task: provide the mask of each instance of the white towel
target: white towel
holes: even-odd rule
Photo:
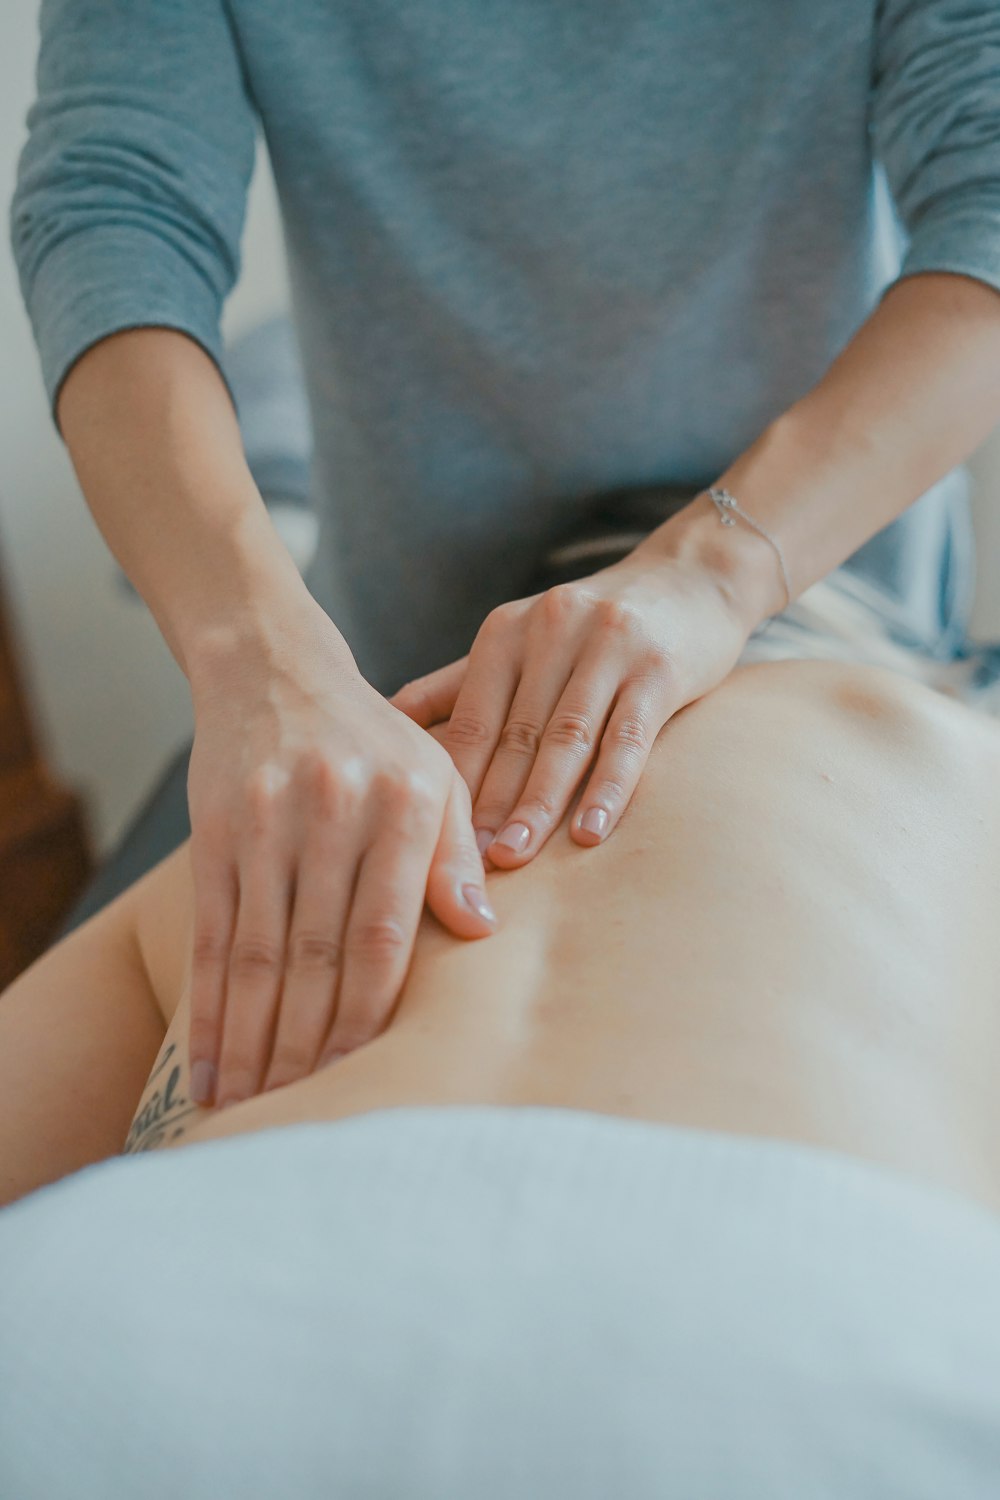
[[[0,1212],[0,1496],[22,1500],[562,1500],[996,1500],[1000,1470],[1000,1218],[959,1197],[829,1151],[558,1109],[467,1107],[384,1110],[346,1120],[290,1127],[100,1164]]]

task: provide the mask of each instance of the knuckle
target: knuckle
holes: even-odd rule
[[[591,719],[584,713],[572,711],[563,711],[553,715],[545,731],[546,738],[552,742],[571,749],[586,751],[593,747],[594,733]]]
[[[598,617],[601,628],[609,634],[633,639],[644,632],[644,623],[640,611],[634,606],[619,600],[601,600],[598,611]]]
[[[342,824],[355,816],[362,800],[363,780],[361,775],[356,773],[348,775],[325,757],[318,757],[305,771],[300,783],[308,798],[311,814],[327,824]]]
[[[345,800],[345,790],[330,759],[317,748],[304,753],[298,767],[297,779],[309,797],[315,812],[321,815],[335,816]]]
[[[512,601],[506,601],[490,610],[480,626],[480,634],[484,633],[490,636],[504,633],[514,621],[516,617]]]
[[[202,972],[215,970],[223,965],[226,959],[228,950],[227,936],[221,928],[210,927],[196,930],[193,937],[192,960],[194,970]]]
[[[291,934],[286,962],[288,970],[297,973],[334,973],[341,967],[343,948],[342,944],[329,936],[314,932],[303,930]]]
[[[224,1079],[231,1089],[234,1080],[239,1080],[246,1085],[246,1091],[251,1091],[255,1085],[260,1071],[260,1057],[247,1039],[241,1035],[231,1036],[224,1037],[219,1069],[220,1079]]]
[[[331,1033],[323,1049],[324,1054],[333,1048],[349,1053],[367,1044],[378,1032],[380,1028],[374,1017],[366,1027],[364,1015],[353,1016],[350,1023],[338,1028]]]
[[[192,1055],[210,1058],[215,1055],[218,1043],[218,1028],[214,1020],[198,1015],[193,1004],[189,1028],[189,1045]]]
[[[264,765],[256,768],[243,782],[243,797],[245,808],[244,825],[253,833],[260,833],[269,830],[280,802],[286,778],[275,766]]]
[[[406,936],[402,923],[395,917],[386,915],[361,921],[348,933],[348,946],[352,954],[371,961],[395,961],[406,948]]]
[[[276,1042],[269,1070],[269,1074],[287,1077],[301,1077],[311,1071],[315,1060],[316,1050],[314,1046],[309,1046],[300,1038],[281,1038]]]
[[[542,821],[546,822],[553,821],[563,805],[550,793],[543,791],[538,791],[525,795],[521,800],[516,810],[511,816],[515,818],[521,813],[537,815],[531,820],[535,822]]]
[[[625,715],[611,727],[611,736],[613,744],[618,748],[627,752],[641,753],[647,751],[649,744],[649,734],[645,721],[637,715]]]
[[[542,730],[536,721],[520,718],[510,718],[501,732],[499,743],[502,749],[515,754],[535,756],[540,745]]]
[[[644,655],[641,672],[638,676],[638,680],[644,679],[660,686],[673,680],[677,672],[677,663],[674,653],[664,646],[652,646]]]
[[[253,1097],[258,1087],[258,1069],[247,1066],[241,1058],[234,1061],[227,1061],[220,1070],[216,1093],[219,1101],[237,1102]]]
[[[203,806],[198,803],[192,827],[190,850],[193,871],[196,877],[202,872],[214,871],[214,866],[229,844],[231,828],[227,812],[217,803],[211,802]],[[189,787],[189,802],[194,805],[194,800]]]
[[[569,616],[578,613],[586,598],[585,593],[576,581],[553,585],[543,593],[537,602],[537,609],[546,622],[557,626]]]
[[[282,962],[283,954],[281,945],[265,938],[253,936],[237,937],[233,944],[228,966],[234,975],[252,977],[258,975],[267,976],[276,973]]]
[[[408,802],[419,811],[426,811],[433,807],[435,799],[435,780],[420,766],[410,766],[403,774],[402,780],[403,794]]]
[[[476,803],[471,819],[477,827],[487,828],[493,831],[498,831],[507,819],[506,815],[511,811],[509,796],[504,802],[496,799],[485,798]]]
[[[491,742],[493,736],[489,723],[482,717],[466,711],[452,715],[445,730],[445,739],[448,743],[461,746],[479,747]]]
[[[383,771],[376,776],[373,788],[380,802],[394,815],[421,822],[429,819],[434,809],[434,790],[431,780],[423,770],[408,767]]]
[[[402,708],[410,706],[421,699],[424,694],[416,688],[417,679],[406,681],[392,696],[392,700],[398,707]]]
[[[604,776],[587,790],[591,799],[604,806],[607,810],[612,811],[626,801],[626,787],[622,781],[612,776]]]

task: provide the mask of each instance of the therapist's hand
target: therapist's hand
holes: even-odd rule
[[[447,751],[363,680],[326,614],[316,610],[249,644],[221,646],[192,679],[196,730],[188,781],[195,908],[191,1000],[192,1091],[198,1102],[227,1104],[308,1075],[319,1065],[370,1040],[386,1026],[405,978],[424,903],[459,938],[483,938],[496,928],[484,892],[484,868],[472,834],[470,796]]]
[[[442,739],[471,792],[477,841],[494,865],[511,869],[529,862],[559,824],[584,776],[588,780],[570,825],[570,836],[582,846],[598,844],[614,830],[637,786],[658,733],[673,714],[720,683],[736,663],[753,626],[706,566],[641,547],[620,562],[588,577],[497,607],[485,620],[467,656],[404,686],[390,701],[423,726],[450,718]]]

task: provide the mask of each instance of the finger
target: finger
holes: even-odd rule
[[[427,728],[448,718],[451,714],[469,663],[469,655],[406,684],[387,700],[423,728]]]
[[[309,1075],[315,1069],[323,1043],[333,1023],[344,962],[344,931],[354,893],[363,850],[361,843],[349,849],[343,825],[323,819],[316,826],[303,852],[297,875],[295,899],[291,918],[276,1030],[263,1086],[265,1090],[285,1085]]]
[[[334,1021],[323,1046],[321,1062],[337,1052],[349,1052],[373,1039],[387,1023],[403,985],[425,899],[428,872],[438,836],[441,817],[439,801],[405,784],[385,788],[378,801],[376,837],[362,860],[345,932],[343,972]]]
[[[580,844],[592,846],[603,841],[616,826],[632,797],[647,763],[653,743],[670,714],[663,687],[646,682],[635,682],[624,685],[614,706],[601,740],[597,759],[570,825],[571,836]]]
[[[501,868],[514,868],[529,862],[559,825],[585,773],[593,761],[620,685],[620,667],[601,650],[595,650],[589,659],[584,659],[568,681],[543,730],[537,756],[513,806],[493,821],[501,828],[497,839],[489,846],[489,858]]]
[[[478,795],[474,800],[473,823],[477,831],[488,830],[493,836],[487,847],[494,863],[504,864],[505,853],[521,854],[528,849],[532,826],[515,822],[510,816],[530,778],[543,742],[545,731],[573,673],[573,661],[556,652],[531,658],[521,678],[499,737],[497,748],[483,778]],[[544,811],[539,807],[535,813],[536,822],[553,814],[554,806]]]
[[[426,895],[429,908],[441,923],[458,937],[472,939],[487,936],[496,929],[497,919],[486,891],[483,861],[478,852],[472,827],[470,795],[465,781],[456,773],[453,780],[444,819],[428,877]]]
[[[190,1022],[189,1044],[191,1097],[196,1104],[211,1105],[216,1095],[229,953],[236,917],[238,890],[236,869],[226,858],[217,842],[193,832],[190,849],[194,898],[193,941],[191,959]]]
[[[321,1040],[319,1065],[329,1061],[334,1054],[348,1053],[374,1039],[386,1026],[404,981],[422,908],[428,852],[409,847],[401,850],[395,836],[384,833],[363,856],[344,940],[343,972],[333,1018]]]
[[[517,629],[501,612],[494,612],[483,622],[468,658],[468,670],[454,704],[442,741],[459,773],[467,785],[474,800],[497,745],[520,677],[521,661],[520,637]]]
[[[228,968],[217,1094],[220,1107],[258,1094],[269,1057],[280,988],[292,895],[290,870],[272,845],[259,843],[239,872],[239,903]]]

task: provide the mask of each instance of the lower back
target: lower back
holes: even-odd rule
[[[863,1156],[948,1185],[1000,1208],[994,1077],[1000,1050],[996,925],[991,903],[1000,877],[1000,810],[991,789],[1000,740],[994,723],[924,687],[869,668],[785,660],[737,669],[722,686],[676,715],[661,732],[630,810],[606,845],[582,850],[561,828],[530,866],[487,876],[501,930],[482,942],[461,944],[425,916],[396,1016],[381,1037],[306,1079],[219,1112],[204,1111],[181,1139],[189,1141],[406,1105],[537,1104],[809,1142]],[[186,1041],[186,995],[170,1033]]]

